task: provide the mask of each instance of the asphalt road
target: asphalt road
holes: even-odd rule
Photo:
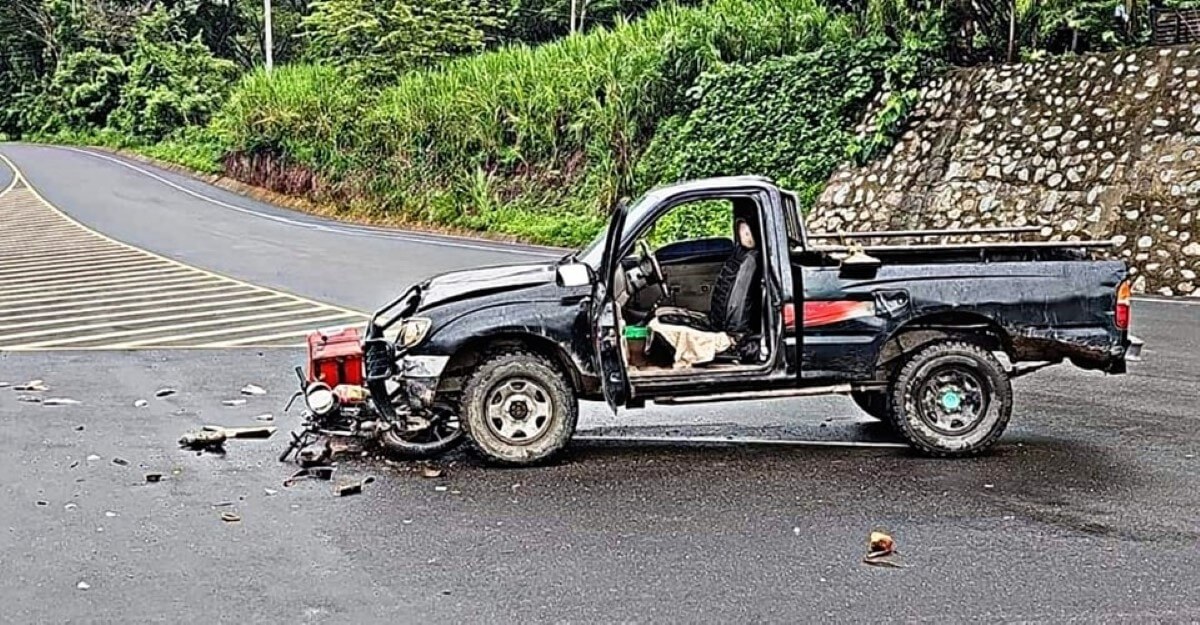
[[[82,405],[56,407],[20,402],[18,392],[0,388],[0,544],[6,574],[0,577],[4,621],[606,622],[1004,621],[1195,621],[1200,618],[1200,477],[1200,443],[1195,400],[1200,394],[1200,305],[1137,302],[1134,329],[1147,342],[1146,361],[1127,376],[1110,377],[1059,367],[1019,380],[1013,425],[993,454],[969,461],[929,461],[894,447],[853,447],[887,438],[841,398],[650,410],[613,417],[587,405],[581,425],[592,435],[745,437],[833,442],[841,445],[688,445],[581,441],[555,466],[516,470],[488,469],[462,453],[444,459],[445,477],[425,479],[412,467],[365,460],[343,462],[340,477],[378,476],[362,496],[335,498],[326,482],[281,487],[292,466],[274,462],[284,437],[231,443],[224,457],[179,452],[173,442],[185,430],[202,424],[255,425],[255,416],[271,411],[282,430],[296,423],[279,410],[294,383],[288,368],[304,356],[299,350],[128,351],[0,353],[0,382],[46,379],[49,396],[79,399]],[[231,277],[365,311],[415,279],[452,267],[523,260],[539,250],[344,227],[267,207],[173,175],[136,165],[218,205],[109,160],[60,149],[0,145],[46,198],[76,219],[117,239]],[[906,569],[879,569],[860,564],[868,533],[878,527],[896,536]],[[239,408],[221,406],[249,381],[271,391]],[[155,400],[154,390],[170,386],[180,393]],[[166,474],[161,484],[144,483],[150,471]],[[233,511],[242,521],[223,522],[220,513]]]

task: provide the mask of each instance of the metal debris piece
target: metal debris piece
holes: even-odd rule
[[[214,508],[228,507],[233,506],[235,502],[231,501],[219,501],[221,502],[216,502],[210,505]]]
[[[35,502],[36,505],[41,507],[48,506],[50,502],[43,500],[39,500]]]
[[[7,382],[0,381],[0,388],[6,388],[10,386],[11,386],[11,384]]]
[[[222,433],[225,437],[230,439],[237,438],[269,438],[276,432],[277,428],[268,426],[258,427],[229,427],[213,425],[204,425],[201,431]]]
[[[121,466],[129,466],[129,461],[119,457],[115,457],[112,459],[112,463]]]
[[[44,400],[39,396],[27,395],[21,395],[17,397],[17,401],[21,402],[30,403],[40,403]]]
[[[251,396],[257,396],[266,395],[267,391],[263,388],[254,384],[248,384],[242,388],[240,392],[244,395]]]
[[[229,407],[237,407],[245,405],[248,401],[244,399],[231,399],[222,401],[222,405]]]
[[[79,466],[80,463],[81,462],[77,460],[72,462],[69,466],[69,468],[73,469]]]
[[[335,487],[335,493],[339,496],[347,496],[361,493],[365,485],[375,482],[375,476],[368,476],[358,480],[340,484]]]
[[[272,496],[276,495],[279,491],[272,489],[268,488],[264,488],[264,492],[266,496]]]
[[[330,480],[336,468],[332,466],[314,466],[301,469],[283,481],[284,488],[290,487],[299,481],[307,479],[313,479]]]
[[[88,456],[87,455],[87,460],[90,461],[96,461],[101,459],[100,455],[92,454]]]
[[[104,515],[108,518],[114,518],[118,516],[118,513],[117,513],[113,511],[106,511]]]
[[[81,424],[76,426],[75,426],[74,430],[77,431],[84,431],[85,429],[85,425]]]
[[[147,473],[145,476],[145,481],[148,483],[157,483],[161,481],[164,476],[160,473]]]
[[[148,406],[149,402],[143,399],[138,399],[132,404],[136,408],[143,408]]]
[[[43,380],[37,379],[13,387],[13,391],[34,392],[43,392],[50,389],[45,384]]]
[[[274,422],[274,416],[269,413],[264,414],[258,415],[254,417],[255,420],[261,422]]]
[[[64,505],[64,509],[69,511],[77,509],[78,505],[72,502]]]
[[[422,471],[422,476],[425,478],[438,478],[443,476],[444,472],[442,469],[435,467],[429,466],[425,466]]]
[[[224,512],[221,514],[221,518],[224,522],[231,523],[240,522],[242,519],[238,514],[231,512]]]
[[[76,586],[78,590],[85,591],[91,588],[90,584],[84,581],[80,581]]]
[[[197,431],[191,431],[182,436],[179,440],[179,444],[184,447],[203,450],[208,449],[218,449],[222,448],[227,438],[225,433],[221,431],[210,431],[201,430]]]
[[[82,403],[80,401],[68,398],[47,398],[42,401],[43,406],[59,406],[78,405]]]
[[[178,391],[172,388],[162,388],[155,392],[155,398],[164,398],[169,397],[175,395]]]
[[[448,487],[446,486],[436,486],[434,491],[440,492],[444,492],[448,491]]]

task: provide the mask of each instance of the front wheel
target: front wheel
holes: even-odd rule
[[[925,347],[908,361],[896,377],[890,389],[892,425],[916,449],[929,455],[945,457],[975,456],[995,444],[1007,426],[1012,410],[1012,393],[1011,382],[1000,364],[988,351],[974,344],[955,341],[945,341]]]
[[[536,354],[519,350],[502,352],[491,357],[479,366],[466,382],[461,399],[462,421],[475,450],[486,459],[502,464],[527,465],[547,460],[565,448],[574,432],[578,415],[578,401],[565,376],[555,364]]]
[[[380,381],[369,384],[369,389],[381,414],[391,423],[392,427],[382,433],[379,439],[380,445],[392,456],[399,459],[426,459],[441,455],[457,447],[465,438],[458,417],[446,406],[435,406],[429,413],[418,420],[410,418],[399,418],[395,407],[407,402],[399,385],[393,383]],[[408,427],[409,422],[415,422]]]

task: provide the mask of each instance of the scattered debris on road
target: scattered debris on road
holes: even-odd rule
[[[136,408],[144,408],[148,406],[149,402],[143,399],[138,399],[132,404]]]
[[[173,388],[162,388],[155,392],[155,398],[166,398],[177,394],[177,390]]]
[[[444,472],[442,469],[435,467],[427,466],[422,469],[422,477],[427,478],[438,478],[443,476]]]
[[[13,391],[26,392],[44,392],[49,390],[49,387],[45,385],[44,380],[36,379],[13,387]]]
[[[80,424],[80,425],[75,426],[74,430],[76,431],[80,431],[80,432],[85,430],[85,426],[84,424]]]
[[[276,427],[269,426],[253,427],[231,427],[212,425],[204,425],[202,431],[210,432],[220,432],[230,439],[239,438],[269,438],[277,431]]]
[[[148,483],[157,483],[161,481],[164,476],[160,473],[146,473],[145,476],[145,481]]]
[[[83,402],[68,398],[47,398],[42,401],[43,406],[60,406],[79,405]]]
[[[263,388],[254,384],[248,384],[242,388],[240,392],[244,395],[251,396],[259,396],[266,395],[267,391]]]
[[[220,515],[222,520],[227,523],[234,523],[239,522],[243,519],[237,514],[232,512],[224,512]]]
[[[64,505],[64,510],[70,511],[74,510],[78,508],[78,505],[72,502]]]
[[[264,414],[258,415],[254,417],[255,420],[261,422],[273,422],[274,418],[273,414],[268,413]]]
[[[361,479],[340,484],[335,487],[335,493],[342,497],[361,493],[366,485],[374,482],[376,478],[373,476],[368,476]]]
[[[10,386],[11,386],[11,384],[7,382],[0,381],[0,388],[6,388]]]
[[[217,431],[217,432],[201,430],[186,432],[179,440],[179,446],[202,451],[206,450],[219,451],[223,451],[223,446],[226,440],[226,436],[224,432]]]
[[[331,480],[333,474],[336,470],[336,467],[330,466],[314,466],[301,469],[283,481],[283,486],[287,488],[302,480],[310,479]]]
[[[264,494],[267,496],[272,496],[276,495],[279,491],[272,489],[268,488],[264,488]]]
[[[44,400],[41,397],[32,395],[19,395],[16,400],[20,402],[31,403],[40,403]]]
[[[95,454],[91,454],[85,458],[89,461],[97,461],[101,459],[100,455]]]
[[[113,464],[121,466],[129,466],[129,461],[119,457],[115,457],[111,460]]]
[[[446,486],[436,486],[435,489],[436,492],[444,492],[448,491],[448,487]]]
[[[222,401],[222,405],[229,407],[239,407],[247,404],[247,400],[243,399],[231,399]]]
[[[92,587],[85,581],[80,581],[76,586],[78,590],[85,591],[90,589]]]
[[[869,537],[868,553],[863,557],[863,562],[869,565],[896,568],[903,568],[902,564],[894,561],[891,557],[897,554],[895,542],[891,536],[883,532],[873,531]]]
[[[36,505],[40,507],[48,506],[50,502],[43,500],[39,500],[35,502]]]

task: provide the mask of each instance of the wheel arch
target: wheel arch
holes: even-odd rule
[[[558,366],[577,395],[587,394],[591,386],[579,363],[567,347],[542,334],[516,331],[502,331],[472,337],[458,346],[451,355],[439,385],[439,391],[459,389],[465,376],[488,355],[507,350],[524,350],[539,355]]]
[[[973,343],[991,351],[999,351],[1011,356],[1014,352],[1012,337],[997,321],[981,313],[966,311],[943,311],[914,317],[896,328],[883,343],[876,357],[876,370],[885,376],[903,360],[905,355],[916,351],[929,344],[944,340],[957,340]]]

